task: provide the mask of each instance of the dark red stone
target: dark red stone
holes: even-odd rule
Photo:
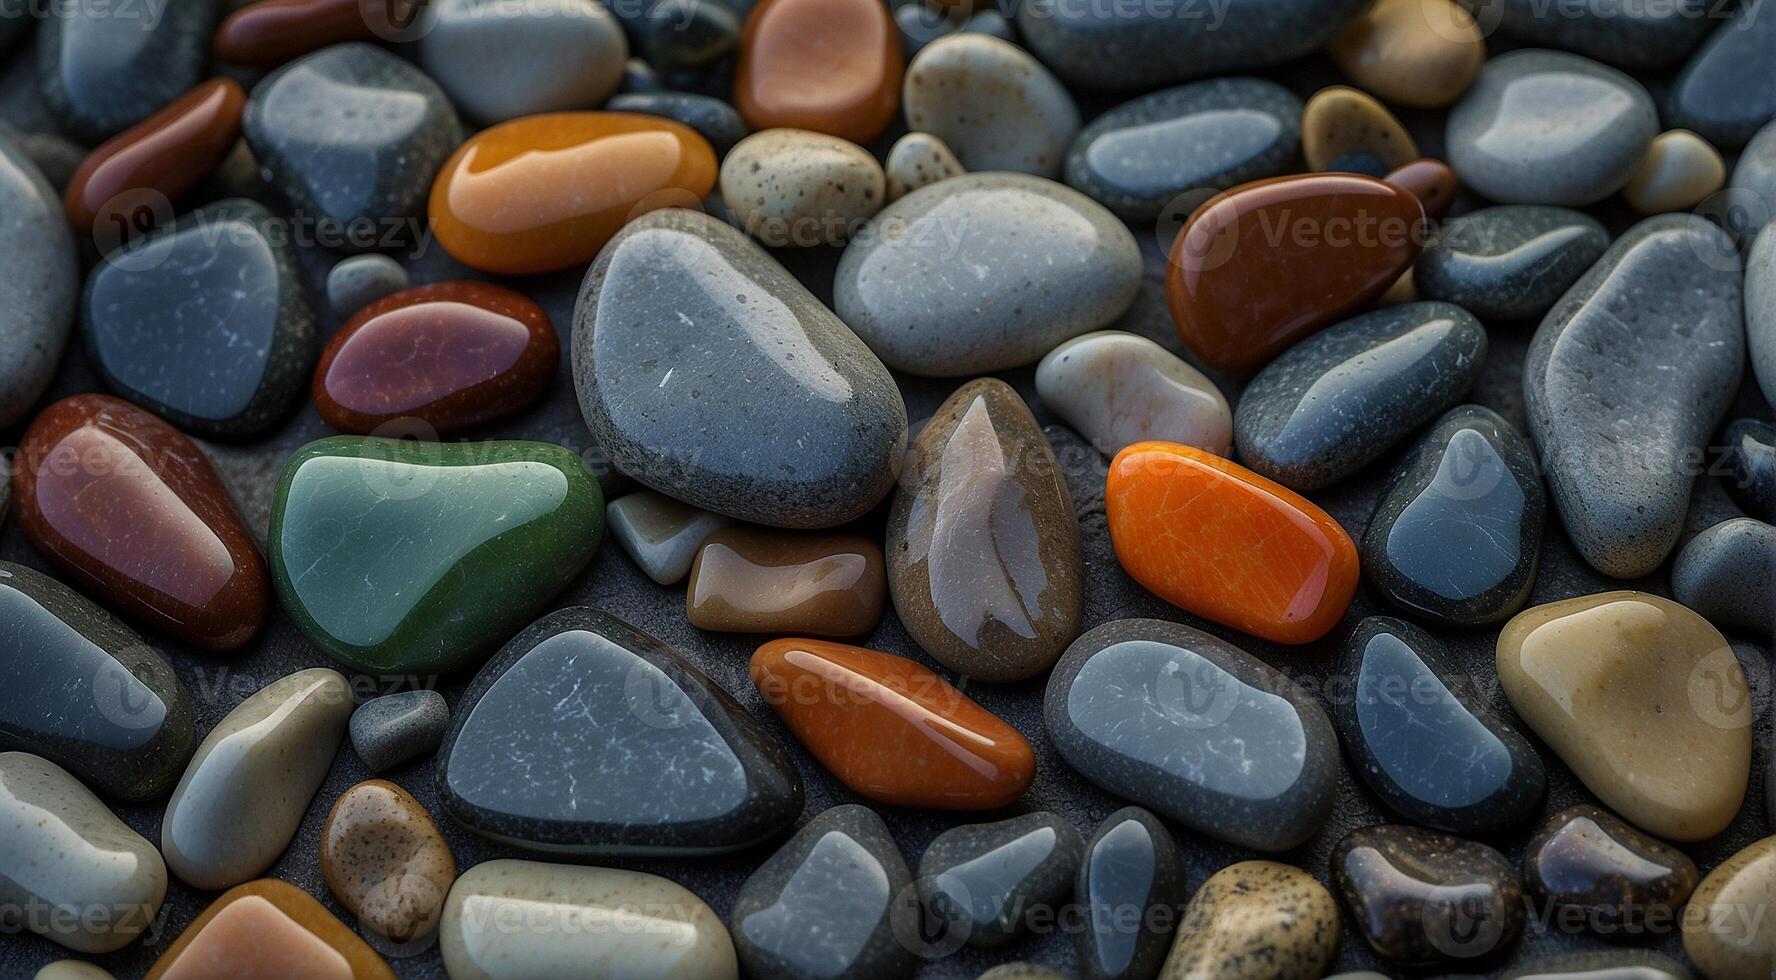
[[[215,53],[221,60],[234,63],[267,66],[278,64],[334,43],[399,38],[417,14],[415,0],[260,0],[232,13],[219,27],[214,40]]]
[[[239,139],[245,94],[236,81],[219,77],[198,85],[161,110],[102,144],[85,158],[67,186],[63,204],[77,232],[122,241],[141,231],[141,217],[152,216],[197,184],[223,160]]]
[[[205,456],[189,438],[151,413],[114,397],[88,394],[66,398],[48,407],[34,420],[21,442],[12,477],[19,521],[27,539],[79,587],[100,596],[131,618],[209,650],[232,650],[247,642],[263,624],[267,612],[268,584],[264,566],[228,494]]]
[[[1402,165],[1386,175],[1386,182],[1410,191],[1417,197],[1427,217],[1434,220],[1442,218],[1453,202],[1459,183],[1458,175],[1447,164],[1434,158],[1421,158]]]
[[[508,415],[535,401],[555,374],[560,349],[553,325],[541,307],[520,293],[485,283],[461,281],[422,286],[391,295],[362,309],[336,333],[321,356],[311,390],[321,418],[340,432],[368,434],[397,419],[419,419],[441,434]]]

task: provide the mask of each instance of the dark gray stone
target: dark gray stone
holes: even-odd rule
[[[1527,888],[1538,906],[1558,913],[1563,930],[1578,922],[1596,934],[1618,940],[1656,939],[1670,932],[1700,879],[1698,866],[1682,852],[1647,835],[1600,807],[1583,804],[1560,811],[1544,822],[1524,846],[1523,873]]]
[[[1755,240],[1745,257],[1744,301],[1747,339],[1751,365],[1755,378],[1767,404],[1776,405],[1776,232],[1766,228]]]
[[[506,0],[433,0],[426,11],[427,28],[416,44],[419,64],[448,94],[463,117],[488,125],[533,114],[591,109],[603,104],[618,87],[629,51],[624,32],[617,20],[597,0],[556,0],[534,4],[511,3]]]
[[[1466,963],[1485,960],[1513,946],[1526,918],[1521,881],[1514,866],[1498,851],[1486,845],[1414,827],[1385,825],[1360,828],[1343,837],[1332,856],[1332,881],[1349,909],[1358,931],[1381,958],[1401,964]]]
[[[269,226],[277,219],[259,203],[236,199],[199,209],[185,216],[174,229],[143,239],[106,258],[89,276],[81,310],[83,341],[94,365],[112,389],[185,430],[205,436],[238,437],[264,433],[287,417],[307,393],[318,349],[314,314],[307,298],[293,250]]]
[[[0,140],[12,140],[26,158],[36,165],[58,195],[64,193],[68,182],[89,153],[86,149],[55,133],[39,132],[22,132],[0,122]]]
[[[1503,31],[1531,46],[1564,49],[1628,70],[1641,72],[1673,68],[1690,53],[1716,22],[1720,6],[1707,0],[1683,0],[1657,4],[1625,3],[1618,0],[1582,0],[1578,3],[1551,3],[1546,0],[1475,0],[1471,7],[1480,24],[1497,24]]]
[[[1717,28],[1689,59],[1666,93],[1665,116],[1667,126],[1692,130],[1724,152],[1744,146],[1776,113],[1776,17],[1764,0],[1747,0],[1733,8],[1731,19]]]
[[[1065,653],[1050,676],[1044,702],[1044,724],[1059,754],[1081,775],[1109,791],[1212,837],[1260,851],[1285,851],[1311,838],[1327,820],[1340,776],[1336,737],[1322,707],[1299,684],[1231,644],[1189,626],[1157,620],[1129,619],[1105,623],[1083,634]]]
[[[1621,950],[1617,951],[1593,951],[1563,954],[1538,960],[1529,964],[1512,968],[1498,975],[1498,980],[1693,980],[1695,974],[1682,962],[1659,953],[1642,950]]]
[[[1301,100],[1279,84],[1256,78],[1223,78],[1187,84],[1138,98],[1102,114],[1078,134],[1065,162],[1065,181],[1133,223],[1151,221],[1163,212],[1184,217],[1215,192],[1254,180],[1283,174],[1299,163]]]
[[[960,31],[962,25],[946,11],[918,0],[899,5],[895,10],[893,16],[901,35],[904,55],[909,60],[931,42]]]
[[[708,0],[657,0],[636,23],[635,38],[638,51],[654,69],[662,73],[708,67],[733,52],[739,44],[742,21],[730,8]]]
[[[419,689],[377,697],[363,703],[352,714],[349,725],[351,743],[359,757],[372,772],[382,772],[437,749],[449,728],[451,717],[448,706],[442,695],[430,689]]]
[[[1710,527],[1693,538],[1678,554],[1672,572],[1673,597],[1724,630],[1742,632],[1755,639],[1766,639],[1776,632],[1776,527],[1750,518],[1735,518]]]
[[[1746,145],[1735,164],[1725,192],[1725,222],[1739,237],[1742,242],[1750,242],[1757,238],[1760,231],[1776,218],[1776,122],[1765,124]]]
[[[1483,320],[1540,317],[1606,251],[1611,239],[1601,223],[1582,212],[1566,208],[1534,205],[1503,205],[1479,210],[1448,221],[1426,246],[1414,268],[1413,281],[1421,298],[1458,304]]]
[[[44,101],[59,125],[81,142],[95,145],[152,114],[198,83],[208,60],[211,35],[221,11],[220,0],[180,0],[164,3],[121,3],[102,0],[73,0],[45,5],[47,12],[37,38],[37,70]]]
[[[1733,398],[1742,374],[1745,346],[1737,252],[1729,235],[1699,216],[1680,214],[1647,218],[1625,233],[1544,318],[1527,353],[1523,380],[1527,413],[1556,507],[1578,551],[1596,570],[1620,579],[1651,573],[1670,553],[1681,530],[1694,480],[1694,463]]]
[[[671,648],[599,609],[572,606],[546,615],[518,634],[478,674],[465,693],[438,757],[436,773],[439,801],[445,813],[482,835],[539,853],[587,856],[713,854],[750,847],[790,829],[803,804],[803,787],[788,754],[734,700]]]
[[[625,62],[622,79],[619,85],[619,91],[623,93],[648,93],[661,91],[663,87],[657,73],[644,59],[632,57]]]
[[[873,507],[890,490],[906,440],[906,413],[897,385],[879,361],[836,316],[741,231],[700,212],[669,208],[632,221],[604,248],[587,274],[574,314],[573,371],[582,412],[597,441],[620,470],[658,491],[711,511],[754,522],[787,527],[829,527],[854,519]]]
[[[336,316],[342,319],[349,318],[371,303],[408,288],[409,276],[404,267],[387,256],[373,253],[349,257],[339,262],[329,271],[326,282],[328,304]]]
[[[973,947],[992,948],[1004,945],[1028,928],[1032,917],[1046,916],[1050,922],[1070,893],[1084,848],[1079,833],[1064,819],[1050,812],[1037,812],[997,822],[953,827],[933,839],[919,860],[916,886],[920,899],[940,934],[939,944],[949,944],[958,939]]]
[[[9,426],[23,418],[45,392],[58,366],[72,328],[81,272],[75,242],[58,194],[18,144],[0,135],[0,254],[6,261],[5,274],[0,276],[0,426]]]
[[[611,111],[632,112],[669,118],[693,128],[710,142],[719,159],[748,134],[748,127],[733,106],[717,98],[693,93],[659,91],[619,94],[608,101],[606,108]]]
[[[837,977],[876,980],[910,977],[918,960],[905,940],[918,935],[920,910],[910,870],[880,817],[867,807],[849,804],[833,807],[816,816],[745,880],[735,901],[730,928],[739,958],[749,975],[794,980],[825,980]]]
[[[1294,489],[1305,492],[1339,481],[1366,465],[1468,393],[1485,360],[1487,332],[1469,312],[1445,302],[1413,302],[1382,308],[1337,324],[1298,343],[1263,368],[1246,387],[1235,409],[1234,436],[1239,459],[1250,469]]]
[[[1744,418],[1734,420],[1725,427],[1721,439],[1724,449],[1719,468],[1725,488],[1734,501],[1745,513],[1766,523],[1776,523],[1776,427],[1763,419]]]
[[[1086,844],[1074,888],[1074,901],[1087,915],[1082,928],[1075,933],[1081,972],[1085,980],[1139,980],[1156,976],[1165,959],[1180,912],[1190,894],[1177,845],[1159,818],[1139,807],[1126,807],[1106,817]]]

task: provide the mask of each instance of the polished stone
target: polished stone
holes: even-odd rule
[[[171,218],[171,202],[191,189],[219,165],[239,140],[245,95],[239,84],[228,78],[215,78],[198,85],[157,112],[109,140],[88,154],[68,182],[63,199],[68,218],[78,232],[91,235],[101,243],[117,243],[125,236],[147,230],[139,226],[142,208],[158,218]]]
[[[269,67],[283,63],[326,46],[354,41],[376,41],[379,37],[398,38],[403,4],[377,0],[258,0],[243,6],[230,0],[227,6],[238,7],[218,26],[214,40],[215,53],[221,60],[237,64]]]
[[[1758,15],[1762,5],[1737,6],[1692,55],[1667,90],[1663,112],[1669,125],[1690,129],[1724,151],[1741,147],[1776,115],[1776,60],[1769,55],[1776,43],[1776,18]],[[1706,23],[1715,24],[1719,17],[1708,17]]]
[[[332,267],[326,279],[326,293],[329,306],[334,314],[343,319],[349,318],[365,307],[392,294],[408,289],[410,284],[409,274],[396,260],[384,255],[372,253],[345,258]]]
[[[1064,818],[1048,812],[1036,812],[993,823],[956,826],[937,835],[926,848],[917,865],[917,893],[947,945],[958,941],[980,949],[1004,946],[1030,927],[1031,919],[1057,912],[1071,890],[1084,849],[1079,833]]]
[[[294,975],[309,980],[393,980],[395,974],[386,961],[316,899],[294,885],[278,879],[260,879],[231,888],[208,906],[162,954],[147,974],[148,980],[287,980]]]
[[[887,196],[884,169],[868,151],[854,143],[808,130],[770,129],[746,137],[724,157],[720,170],[720,187],[723,200],[733,212],[736,225],[769,247],[807,247],[843,244],[883,207]]]
[[[731,519],[692,507],[652,491],[640,490],[620,498],[607,506],[606,517],[612,537],[637,566],[654,581],[663,586],[674,585],[688,574],[703,543],[713,533],[734,523]]]
[[[1080,113],[1071,94],[1053,74],[1026,51],[1004,40],[983,34],[957,33],[926,45],[907,67],[902,101],[909,129],[931,133],[945,142],[969,171],[1011,171],[1056,179],[1080,127]]]
[[[1415,281],[1423,297],[1453,303],[1486,320],[1540,317],[1604,254],[1611,240],[1601,222],[1578,210],[1540,205],[1505,205],[1473,211],[1444,223],[1414,265]]]
[[[1382,0],[1345,25],[1329,44],[1328,52],[1340,71],[1360,88],[1394,104],[1415,108],[1439,108],[1451,104],[1468,89],[1486,58],[1485,33],[1467,7],[1447,0]]]
[[[1156,439],[1181,443],[1220,455],[1228,455],[1232,445],[1233,414],[1220,390],[1198,370],[1147,337],[1119,331],[1099,331],[1067,341],[1046,354],[1036,369],[1035,386],[1044,405],[1063,419],[1100,452],[1110,457],[1132,443]]]
[[[1453,204],[1460,185],[1459,178],[1447,164],[1435,158],[1423,157],[1406,163],[1387,172],[1383,178],[1385,182],[1410,191],[1419,201],[1427,217],[1439,221]]]
[[[1695,975],[1687,965],[1663,954],[1640,950],[1620,950],[1570,953],[1533,960],[1525,965],[1514,967],[1498,975],[1498,980],[1695,980]]]
[[[887,155],[884,166],[885,171],[887,200],[891,202],[927,185],[964,174],[966,170],[947,145],[937,137],[928,133],[913,132],[902,137],[893,144]]]
[[[221,0],[185,0],[153,7],[88,2],[56,4],[33,8],[45,13],[36,42],[37,80],[44,104],[59,126],[83,143],[97,144],[158,111],[199,82],[207,60],[209,35],[221,11]]]
[[[1480,0],[1473,6],[1477,16],[1524,46],[1555,48],[1574,52],[1632,72],[1645,74],[1674,67],[1697,45],[1720,16],[1721,8],[1713,7],[1704,0],[1684,0],[1663,4],[1618,4],[1597,0],[1553,6],[1530,0]]]
[[[718,158],[724,156],[749,133],[747,125],[734,107],[720,99],[695,93],[660,91],[656,92],[630,92],[614,96],[604,105],[608,111],[656,116],[670,119],[692,128],[709,142]]]
[[[1332,856],[1332,877],[1354,919],[1357,930],[1380,957],[1394,963],[1419,964],[1481,960],[1509,948],[1522,930],[1525,916],[1521,882],[1515,868],[1494,848],[1455,837],[1407,826],[1387,825],[1354,829],[1339,842]]]
[[[1712,526],[1696,536],[1679,552],[1672,570],[1672,594],[1680,602],[1722,628],[1743,633],[1754,639],[1766,639],[1776,632],[1776,527],[1750,518],[1737,518]]]
[[[485,125],[539,113],[592,108],[602,105],[616,91],[629,50],[621,24],[602,4],[591,0],[565,0],[522,6],[495,0],[436,0],[425,13],[427,30],[418,41],[418,62],[467,118]],[[714,11],[716,4],[702,4]]]
[[[686,592],[687,619],[696,628],[715,631],[828,636],[854,636],[872,632],[880,622],[887,605],[886,571],[881,546],[875,540],[853,534],[795,533],[743,527],[720,530],[708,537],[697,553]]]
[[[47,389],[58,368],[73,327],[82,274],[80,258],[63,208],[53,187],[24,151],[22,142],[0,134],[0,254],[7,256],[6,276],[0,277],[0,376],[0,426],[9,426],[25,418]]]
[[[1759,234],[1745,257],[1744,297],[1748,346],[1754,377],[1767,403],[1776,404],[1776,232]],[[1772,199],[1771,207],[1776,209],[1776,199]]]
[[[1138,980],[1156,975],[1170,947],[1176,923],[1175,912],[1189,898],[1184,866],[1176,841],[1158,818],[1140,807],[1126,807],[1107,816],[1086,843],[1074,887],[1074,899],[1087,912],[1082,928],[1074,933],[1081,974],[1087,980]]]
[[[1651,214],[1691,210],[1722,188],[1727,178],[1726,166],[1718,150],[1688,130],[1672,130],[1661,134],[1651,142],[1637,170],[1623,189],[1623,197],[1639,214]]]
[[[371,698],[356,708],[351,717],[349,731],[353,749],[371,772],[381,772],[423,755],[434,752],[441,742],[449,726],[451,716],[445,698],[434,690],[420,689]]]
[[[371,932],[401,944],[429,934],[439,922],[446,897],[456,877],[456,864],[450,849],[424,807],[400,786],[379,779],[355,784],[333,803],[321,832],[318,860],[329,891]]]
[[[1332,86],[1316,92],[1305,105],[1301,119],[1301,152],[1310,171],[1334,171],[1350,169],[1339,162],[1357,157],[1375,161],[1381,172],[1371,175],[1377,177],[1421,157],[1416,143],[1396,116],[1372,96],[1348,86]]]
[[[1690,959],[1708,980],[1762,980],[1776,968],[1776,927],[1769,915],[1776,890],[1776,837],[1766,837],[1736,852],[1708,873],[1692,895],[1683,920],[1683,945]]]
[[[1662,936],[1679,921],[1679,913],[1699,882],[1698,866],[1680,851],[1638,831],[1601,808],[1584,804],[1565,809],[1551,816],[1525,845],[1523,875],[1532,897],[1555,908],[1576,911],[1590,930],[1613,939]]]
[[[825,133],[862,144],[872,142],[893,120],[900,106],[904,61],[900,34],[883,3],[873,0],[763,0],[755,5],[744,26],[734,84],[736,107],[752,128],[792,127]]]
[[[1747,514],[1766,523],[1776,523],[1776,427],[1766,420],[1754,418],[1733,419],[1719,437],[1724,450],[1720,462],[1722,483],[1733,500]]]
[[[1160,975],[1160,980],[1199,980],[1211,977],[1262,977],[1277,980],[1310,980],[1323,976],[1331,963],[1341,934],[1339,908],[1329,892],[1308,873],[1292,866],[1266,861],[1244,861],[1227,866],[1210,877],[1193,896],[1177,929],[1177,938]]]

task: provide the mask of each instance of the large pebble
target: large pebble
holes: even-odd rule
[[[1087,912],[1083,928],[1074,935],[1082,975],[1089,980],[1127,980],[1154,976],[1162,965],[1176,926],[1175,911],[1188,897],[1181,853],[1172,835],[1155,815],[1139,807],[1126,807],[1106,817],[1086,843],[1074,889],[1074,898]]]
[[[1533,0],[1480,0],[1472,6],[1478,18],[1528,46],[1567,50],[1631,71],[1643,73],[1675,66],[1700,42],[1722,11],[1705,0],[1684,0],[1655,4],[1622,4],[1593,0],[1556,5]]]
[[[1227,455],[1232,445],[1232,413],[1219,389],[1199,371],[1147,337],[1119,331],[1103,331],[1085,335],[1057,346],[1038,365],[1035,382],[1042,403],[1068,423],[1100,452],[1110,457],[1134,442],[1157,439],[1190,445],[1220,455]]]
[[[1655,214],[1692,209],[1722,187],[1726,178],[1726,166],[1717,150],[1688,130],[1672,130],[1661,134],[1650,143],[1639,167],[1623,189],[1624,199],[1641,214]]]
[[[1424,298],[1457,304],[1484,320],[1540,317],[1608,250],[1610,234],[1595,218],[1573,209],[1535,205],[1505,205],[1477,210],[1445,222],[1426,246],[1413,269],[1415,286]]]
[[[496,0],[439,0],[426,11],[428,30],[418,42],[418,62],[468,118],[483,125],[537,113],[600,107],[616,90],[629,49],[620,23],[597,0],[553,0],[549,3],[518,5]]]
[[[349,727],[350,738],[355,751],[370,771],[380,772],[422,755],[433,752],[441,742],[449,726],[450,714],[445,698],[434,690],[420,689],[391,694],[367,700],[353,712]]]
[[[1084,845],[1077,831],[1063,818],[1050,812],[1036,812],[998,822],[954,827],[937,835],[926,848],[918,863],[916,885],[919,897],[941,933],[940,942],[962,942],[974,947],[991,948],[1005,945],[1043,917],[1057,912],[1072,888]]]
[[[1658,936],[1670,930],[1698,882],[1699,872],[1695,863],[1681,851],[1643,834],[1600,807],[1582,804],[1552,815],[1525,845],[1523,868],[1531,896],[1555,910],[1563,929],[1576,918],[1592,931],[1610,938],[1627,939]]]
[[[886,203],[886,180],[881,166],[864,148],[844,140],[812,131],[780,128],[762,131],[744,139],[727,154],[720,169],[721,197],[734,212],[739,226],[768,247],[842,245]]]
[[[889,366],[915,374],[946,377],[969,376],[1033,363],[1064,340],[1107,326],[1127,310],[1137,297],[1141,276],[1140,250],[1129,228],[1097,203],[1066,186],[1023,174],[991,173],[956,176],[907,195],[883,210],[842,255],[834,282],[835,311]],[[906,288],[908,281],[922,284],[917,291]]]
[[[198,83],[206,63],[210,33],[221,10],[221,0],[187,0],[149,8],[98,2],[61,3],[35,9],[46,12],[37,41],[37,77],[45,105],[61,127],[83,143],[98,143],[149,116]]]
[[[350,928],[303,889],[282,880],[265,878],[231,888],[208,906],[162,954],[146,975],[146,980],[283,980],[294,977],[310,980],[394,980],[395,974],[386,961]]]
[[[904,82],[903,103],[909,129],[931,133],[944,141],[970,171],[1014,171],[1056,178],[1080,126],[1079,111],[1067,89],[1044,67],[1021,48],[989,35],[966,33],[943,38],[923,48],[908,67]]]
[[[900,105],[904,62],[900,33],[881,0],[761,0],[746,21],[734,80],[735,104],[748,124],[755,128],[792,127],[822,132],[862,144],[871,143],[893,120]]]
[[[1692,539],[1678,554],[1672,570],[1673,597],[1717,625],[1758,638],[1766,638],[1776,631],[1776,527],[1750,518],[1737,518],[1712,526]]]
[[[1417,108],[1439,108],[1455,101],[1469,87],[1486,57],[1484,34],[1467,8],[1449,0],[1380,0],[1342,29],[1329,45],[1329,53],[1341,71],[1361,88],[1393,104]]]
[[[1592,566],[1607,575],[1628,579],[1650,573],[1670,553],[1682,528],[1694,479],[1685,460],[1705,444],[1738,388],[1745,352],[1738,261],[1730,236],[1700,217],[1684,214],[1649,218],[1627,231],[1545,317],[1529,347],[1524,372],[1525,401],[1532,433],[1542,456],[1554,502],[1577,549]]]
[[[1753,374],[1767,403],[1776,405],[1776,232],[1768,229],[1758,235],[1746,257],[1744,292],[1747,338]]]
[[[1521,882],[1515,868],[1496,849],[1474,842],[1409,826],[1385,825],[1358,828],[1339,841],[1332,857],[1332,876],[1364,939],[1379,957],[1395,963],[1420,964],[1482,960],[1513,946],[1525,919]]]
[[[0,426],[9,426],[23,418],[47,388],[59,364],[72,329],[81,275],[74,239],[55,190],[14,139],[0,135],[0,253],[9,257],[6,275],[0,277]]]
[[[912,132],[897,140],[890,149],[885,161],[887,196],[890,203],[926,185],[964,174],[966,170],[944,142],[930,133]]]
[[[1332,895],[1309,874],[1297,868],[1269,861],[1243,861],[1224,868],[1209,878],[1191,899],[1178,926],[1177,939],[1160,974],[1160,980],[1208,980],[1212,978],[1263,978],[1267,980],[1318,980],[1330,965],[1340,937],[1340,915]]]
[[[1683,949],[1709,980],[1765,980],[1776,966],[1776,872],[1776,837],[1766,837],[1738,851],[1710,872],[1693,893],[1683,919]]]
[[[334,802],[321,832],[319,862],[329,890],[368,930],[401,944],[427,934],[438,924],[447,895],[456,876],[456,863],[448,845],[424,807],[400,786],[381,780],[370,780],[351,787]]]
[[[1758,130],[1776,116],[1776,59],[1769,54],[1776,46],[1776,18],[1769,17],[1759,2],[1732,8],[1731,16],[1695,51],[1667,91],[1663,110],[1667,124],[1692,130],[1719,148],[1735,149],[1746,144]]]

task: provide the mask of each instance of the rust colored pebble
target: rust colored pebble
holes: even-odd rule
[[[1459,185],[1459,178],[1447,164],[1434,158],[1421,158],[1402,165],[1386,175],[1385,182],[1408,190],[1418,199],[1428,219],[1441,219],[1452,204]]]
[[[245,644],[263,625],[269,600],[265,568],[226,491],[207,459],[189,438],[153,414],[109,395],[79,395],[54,403],[35,419],[21,442],[12,475],[19,522],[28,540],[78,586],[100,596],[125,615],[205,649],[230,650]]]
[[[899,32],[882,0],[762,0],[749,15],[743,32],[734,89],[736,106],[753,129],[788,127],[825,133],[861,144],[869,144],[890,124],[899,107],[905,59]]]
[[[238,64],[262,66],[277,65],[329,45],[351,41],[371,41],[398,36],[402,28],[411,23],[417,12],[415,0],[258,0],[232,13],[219,25],[213,44],[218,59]]]
[[[854,636],[870,632],[880,623],[888,600],[883,551],[877,541],[854,534],[802,533],[738,526],[713,533],[698,550],[687,591],[687,612],[690,622],[702,630],[830,636]]]
[[[245,94],[231,78],[216,78],[202,83],[156,113],[102,144],[84,159],[68,183],[64,198],[65,211],[79,234],[114,235],[120,241],[142,228],[136,223],[144,210],[153,215],[198,183],[226,157],[239,138]]]
[[[275,879],[260,879],[236,886],[221,895],[182,933],[148,971],[145,980],[287,980],[296,976],[308,980],[393,980],[395,974],[386,961],[320,903],[297,886]]]

